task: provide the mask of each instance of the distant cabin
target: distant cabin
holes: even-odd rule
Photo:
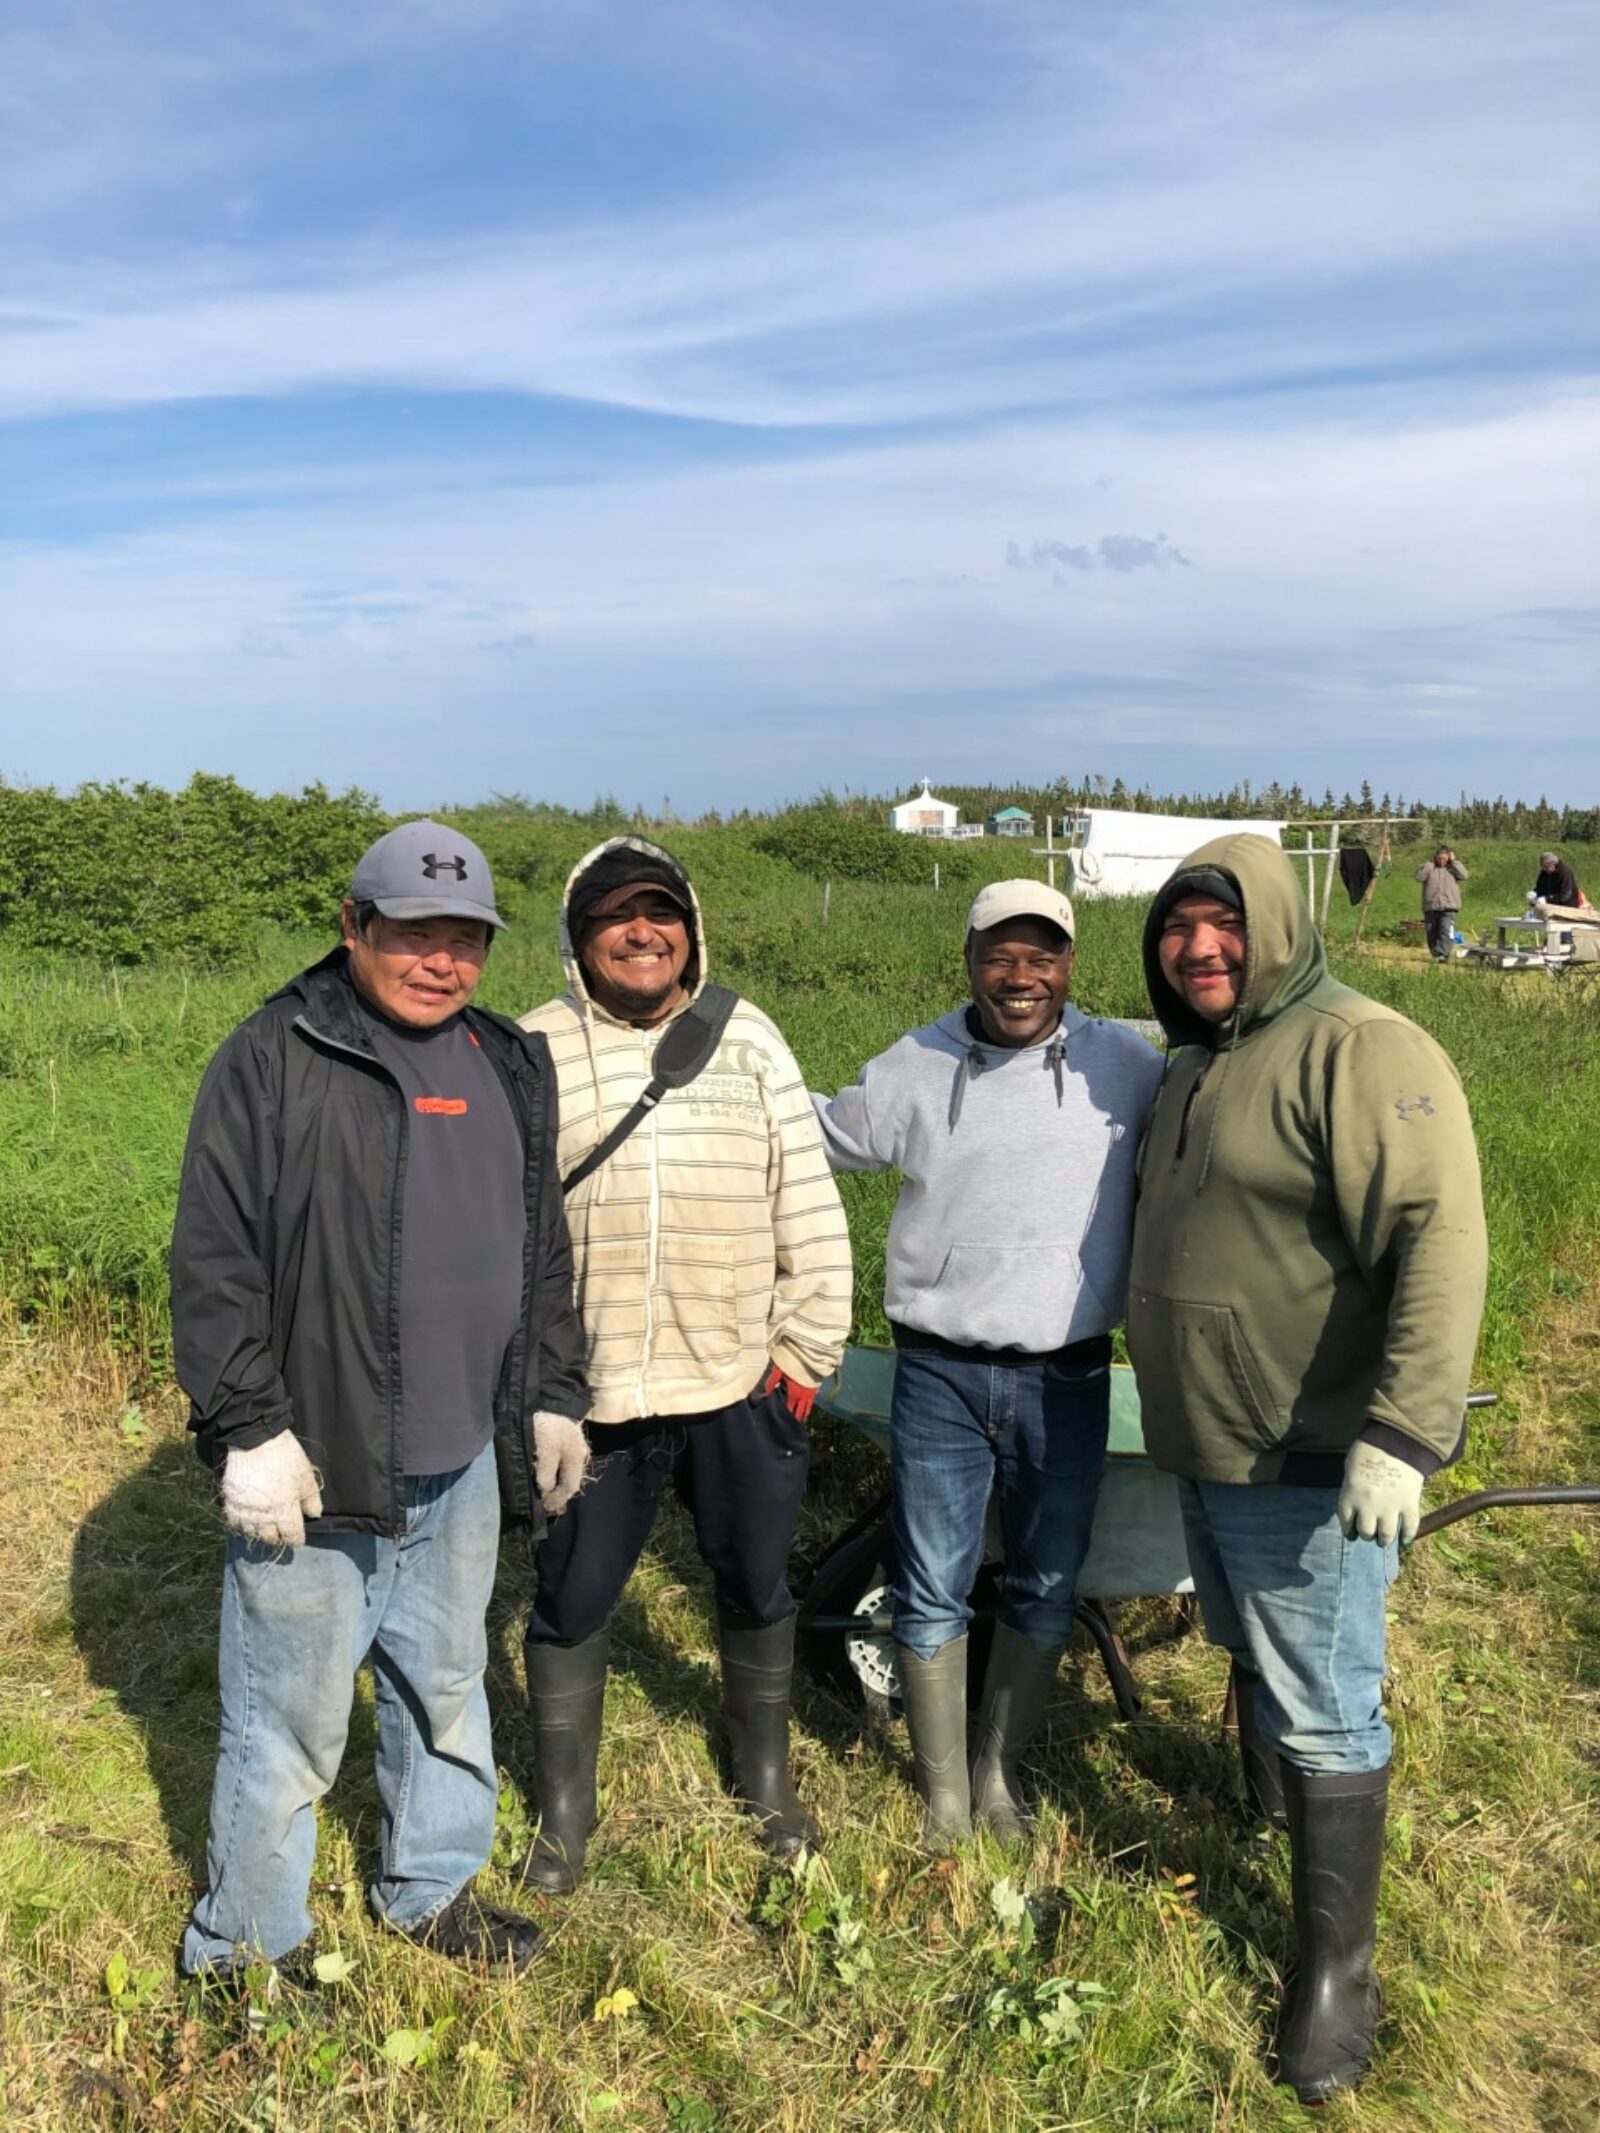
[[[893,807],[890,812],[890,825],[894,830],[905,833],[939,837],[951,836],[956,832],[959,816],[957,806],[933,796],[926,781],[920,794]]]
[[[995,836],[1030,837],[1034,836],[1034,818],[1024,810],[1015,806],[1008,806],[989,816],[987,822],[987,833]]]

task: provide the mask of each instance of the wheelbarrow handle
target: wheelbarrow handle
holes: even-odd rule
[[[1462,1519],[1487,1510],[1501,1507],[1574,1505],[1600,1506],[1600,1483],[1497,1488],[1471,1493],[1442,1506],[1422,1517],[1416,1536],[1422,1538]]]

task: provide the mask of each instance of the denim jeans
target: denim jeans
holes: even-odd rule
[[[1240,1667],[1258,1678],[1254,1704],[1261,1738],[1292,1766],[1309,1773],[1375,1771],[1390,1762],[1393,1739],[1382,1709],[1387,1591],[1398,1570],[1398,1550],[1367,1540],[1346,1541],[1337,1522],[1338,1489],[1276,1485],[1225,1485],[1184,1479],[1179,1486],[1190,1563],[1209,1638],[1229,1651]]]
[[[1453,936],[1460,914],[1458,910],[1429,911],[1424,914],[1425,933],[1429,950],[1435,959],[1448,960],[1453,954]]]
[[[407,1480],[404,1538],[345,1533],[314,1534],[301,1548],[278,1550],[230,1536],[225,1565],[219,1655],[221,1726],[207,1850],[208,1887],[188,1923],[180,1959],[184,1972],[228,1967],[244,1949],[276,1960],[312,1931],[306,1903],[315,1850],[315,1803],[333,1783],[345,1747],[356,1669],[370,1656],[375,1677],[378,1785],[382,1814],[380,1872],[367,1893],[374,1912],[396,1927],[412,1931],[445,1906],[487,1861],[493,1836],[498,1786],[483,1679],[487,1656],[486,1613],[496,1568],[500,1498],[492,1445],[463,1469]]]
[[[891,1411],[892,1530],[897,1556],[893,1596],[894,1638],[924,1660],[964,1633],[973,1613],[968,1600],[983,1559],[986,1513],[992,1491],[997,1498],[1003,1545],[1003,1583],[999,1618],[1044,1651],[1064,1644],[1073,1624],[1077,1574],[1087,1551],[1108,1433],[1110,1381],[1106,1362],[1009,1364],[905,1347],[898,1353]]]

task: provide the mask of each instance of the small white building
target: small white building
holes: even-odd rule
[[[890,825],[896,831],[927,836],[948,837],[955,833],[959,818],[959,810],[955,805],[933,796],[925,779],[921,793],[896,805],[890,812]]]

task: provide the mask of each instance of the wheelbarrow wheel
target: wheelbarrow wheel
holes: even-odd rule
[[[808,1670],[862,1709],[871,1727],[883,1728],[899,1711],[899,1682],[889,1618],[891,1586],[898,1563],[884,1505],[877,1505],[820,1559],[802,1600],[798,1620],[800,1657]],[[987,1665],[1000,1584],[999,1566],[985,1563],[971,1597],[974,1615],[969,1631],[969,1707],[975,1711]]]

